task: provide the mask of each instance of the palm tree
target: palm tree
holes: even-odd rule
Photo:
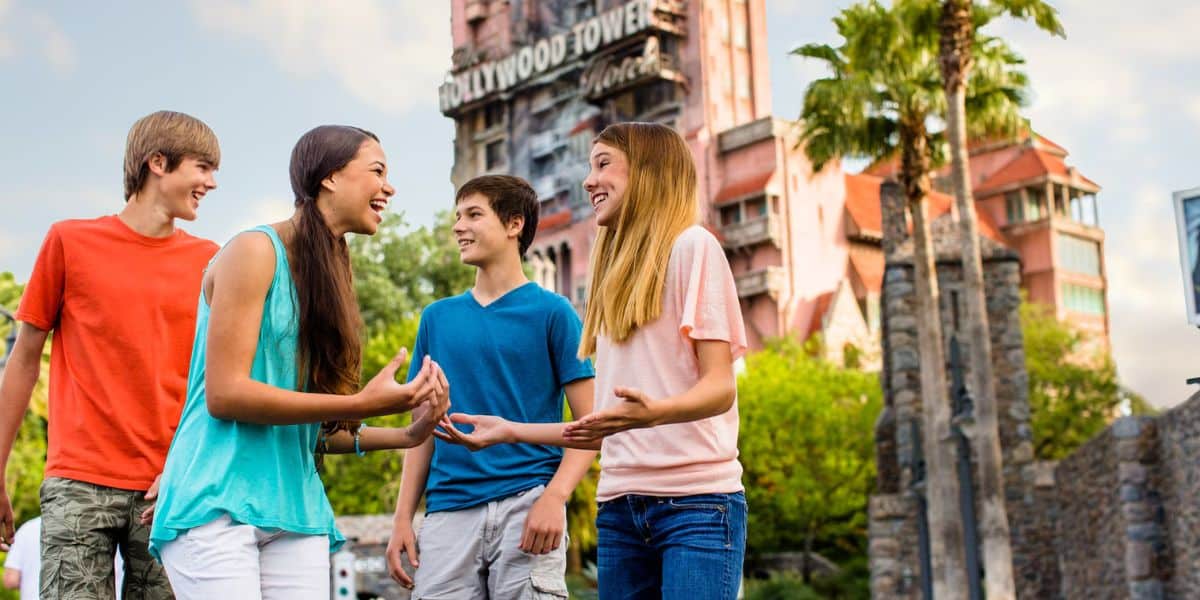
[[[932,187],[930,172],[944,160],[944,131],[938,129],[938,118],[945,114],[946,98],[941,86],[937,31],[927,26],[929,0],[896,0],[890,9],[874,0],[847,8],[833,20],[844,43],[837,47],[814,43],[794,49],[794,54],[824,61],[832,71],[831,76],[814,82],[807,89],[802,112],[802,141],[815,170],[842,156],[880,159],[900,156],[899,180],[912,219],[923,418],[923,448],[926,461],[931,542],[933,595],[939,599],[967,597],[962,523],[958,515],[958,484],[955,474],[950,415],[934,253],[926,211],[926,198]],[[1002,130],[1016,122],[1005,115],[1014,115],[1027,79],[1014,69],[1022,60],[997,38],[980,38],[971,46],[976,67],[967,100],[976,110],[967,114],[973,125]]]
[[[980,504],[980,534],[982,542],[986,597],[992,600],[1012,600],[1015,596],[1008,518],[1004,500],[1002,456],[999,439],[994,379],[978,232],[968,166],[968,129],[984,135],[998,131],[1011,130],[1018,121],[1015,102],[1008,102],[976,111],[977,107],[968,105],[968,86],[1005,77],[1003,71],[972,78],[973,52],[979,27],[1003,13],[1021,19],[1031,18],[1043,30],[1062,36],[1064,32],[1054,9],[1041,0],[986,0],[974,6],[972,0],[945,0],[930,3],[939,35],[939,60],[946,102],[946,130],[951,159],[951,178],[959,220],[965,307],[964,327],[968,350],[975,423],[971,440],[976,457]]]

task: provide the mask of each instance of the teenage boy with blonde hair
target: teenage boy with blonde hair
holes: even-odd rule
[[[546,445],[503,443],[507,428],[533,429],[542,435],[525,437],[533,442],[561,439],[564,391],[575,417],[591,413],[594,373],[590,362],[576,357],[583,324],[567,299],[527,280],[520,261],[537,231],[538,203],[536,192],[522,179],[500,174],[474,178],[457,191],[453,231],[463,262],[476,268],[474,287],[460,295],[440,300],[423,310],[413,355],[415,365],[427,354],[440,364],[451,384],[451,405],[457,419],[472,420],[479,434],[486,427],[499,434],[490,439],[460,437],[432,439],[406,452],[392,535],[387,550],[390,573],[404,585],[414,586],[413,599],[480,599],[501,600],[566,598],[565,571],[566,503],[595,458],[594,450],[564,450]],[[426,513],[418,536],[413,534],[413,518],[422,494],[426,497]],[[415,581],[403,570],[402,553],[416,568]]]
[[[214,175],[221,161],[218,140],[206,124],[186,114],[161,110],[137,121],[129,131],[124,162],[124,208],[119,214],[92,219],[64,220],[49,227],[15,318],[23,323],[0,383],[0,469],[6,471],[13,441],[39,375],[42,348],[52,330],[47,462],[40,492],[42,516],[40,598],[45,599],[115,599],[113,580],[114,553],[119,550],[125,561],[123,599],[171,599],[172,593],[162,567],[148,554],[147,543],[158,479],[182,409],[202,272],[218,248],[213,242],[193,236],[175,227],[175,219],[195,220],[201,199],[216,186]],[[13,542],[13,515],[8,492],[0,478],[0,539]]]

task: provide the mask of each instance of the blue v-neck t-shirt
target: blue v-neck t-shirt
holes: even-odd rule
[[[422,313],[408,379],[414,378],[426,354],[439,363],[450,383],[451,413],[495,415],[515,422],[532,423],[561,423],[564,412],[563,386],[571,382],[595,376],[590,361],[576,358],[581,334],[581,320],[566,299],[531,282],[514,289],[483,307],[470,291],[432,303]],[[460,510],[505,497],[550,482],[564,454],[561,448],[527,444],[501,444],[473,452],[461,446],[436,440],[426,487],[427,512]]]

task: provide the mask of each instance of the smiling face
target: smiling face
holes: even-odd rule
[[[216,167],[208,160],[192,156],[185,156],[173,170],[167,171],[166,166],[167,159],[161,154],[155,154],[149,161],[150,171],[158,176],[155,186],[166,210],[170,217],[191,221],[196,220],[200,202],[209,191],[216,188],[215,175]]]
[[[379,143],[372,139],[367,139],[361,146],[353,159],[343,167],[322,181],[322,186],[328,194],[321,194],[326,200],[323,210],[330,228],[339,235],[346,233],[375,234],[382,220],[382,214],[395,190],[387,181],[386,157]]]
[[[523,226],[523,219],[519,217],[513,218],[507,223],[503,222],[492,208],[489,199],[481,193],[471,193],[456,202],[453,232],[460,251],[460,258],[465,264],[480,267],[508,254],[516,255],[518,242]]]
[[[598,141],[593,146],[589,159],[591,170],[582,185],[587,192],[599,226],[613,227],[617,224],[624,201],[625,192],[629,181],[629,161],[625,153],[618,149]]]

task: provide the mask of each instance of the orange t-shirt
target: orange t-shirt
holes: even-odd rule
[[[114,215],[91,220],[72,220],[55,223],[47,233],[15,318],[45,330],[53,330],[49,390],[49,441],[45,474],[121,489],[146,490],[161,471],[183,406],[203,269],[218,249],[216,244],[179,230],[163,239],[141,236]]]

